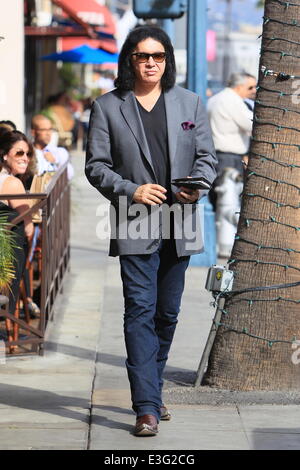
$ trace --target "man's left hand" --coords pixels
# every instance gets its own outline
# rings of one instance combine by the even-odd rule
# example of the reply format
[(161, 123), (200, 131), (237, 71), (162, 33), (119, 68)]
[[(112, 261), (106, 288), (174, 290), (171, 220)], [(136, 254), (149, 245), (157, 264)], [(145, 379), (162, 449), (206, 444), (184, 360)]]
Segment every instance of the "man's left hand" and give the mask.
[(175, 195), (178, 201), (182, 203), (193, 203), (197, 201), (199, 199), (200, 195), (200, 190), (193, 190), (182, 187), (180, 187), (178, 192)]

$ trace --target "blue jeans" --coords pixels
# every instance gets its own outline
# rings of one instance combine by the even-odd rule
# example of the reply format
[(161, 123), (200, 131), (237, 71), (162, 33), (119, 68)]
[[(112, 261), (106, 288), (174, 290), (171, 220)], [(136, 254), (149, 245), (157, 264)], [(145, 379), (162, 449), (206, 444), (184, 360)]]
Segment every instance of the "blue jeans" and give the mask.
[(175, 331), (184, 286), (185, 272), (189, 262), (189, 257), (177, 258), (174, 240), (163, 240), (156, 252), (146, 255), (126, 255), (120, 256), (121, 273), (125, 306), (124, 323), (124, 331), (127, 354), (126, 366), (130, 383), (133, 408), (137, 415), (151, 414), (160, 419), (160, 408), (162, 404), (161, 396), (163, 383), (162, 376)]

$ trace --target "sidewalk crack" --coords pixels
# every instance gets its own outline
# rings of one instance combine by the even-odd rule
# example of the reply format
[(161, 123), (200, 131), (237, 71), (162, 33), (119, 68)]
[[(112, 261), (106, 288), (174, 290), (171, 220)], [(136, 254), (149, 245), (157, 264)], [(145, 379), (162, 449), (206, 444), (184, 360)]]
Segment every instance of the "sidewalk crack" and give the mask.
[(93, 411), (93, 396), (95, 385), (96, 375), (97, 371), (97, 367), (98, 347), (99, 341), (97, 341), (97, 345), (95, 353), (94, 366), (94, 370), (91, 388), (90, 403), (89, 413), (88, 422), (88, 430), (87, 443), (86, 450), (90, 450), (91, 438), (92, 421)]
[(251, 448), (251, 443), (249, 439), (247, 431), (244, 425), (240, 411), (238, 404), (235, 404), (236, 409), (240, 419), (242, 428), (248, 444), (249, 448), (250, 450)]
[(89, 414), (88, 425), (88, 429), (87, 444), (86, 449), (90, 451), (91, 444), (92, 434), (91, 436), (92, 431), (93, 411), (93, 395), (95, 387), (95, 383), (97, 375), (97, 368), (98, 356), (100, 344), (101, 330), (101, 326), (102, 314), (104, 306), (104, 288), (102, 294), (100, 298), (101, 299), (99, 307), (99, 328), (97, 338), (97, 342), (95, 350), (94, 363), (93, 379), (92, 380), (91, 389)]

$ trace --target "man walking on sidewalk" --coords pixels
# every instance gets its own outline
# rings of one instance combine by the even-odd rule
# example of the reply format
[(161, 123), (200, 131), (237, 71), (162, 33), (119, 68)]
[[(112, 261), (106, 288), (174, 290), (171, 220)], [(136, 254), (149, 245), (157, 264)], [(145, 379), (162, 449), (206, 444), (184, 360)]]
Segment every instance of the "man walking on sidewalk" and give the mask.
[[(255, 99), (256, 87), (256, 81), (255, 77), (245, 72), (240, 73), (233, 73), (230, 77), (226, 88), (213, 96), (208, 100), (207, 109), (212, 131), (212, 134), (218, 160), (217, 173), (219, 178), (226, 167), (236, 168), (243, 175), (243, 165), (247, 159), (253, 122), (253, 113), (246, 101)], [(216, 195), (212, 195), (213, 200)]]
[[(203, 179), (209, 185), (214, 181), (216, 161), (212, 140), (204, 108), (198, 96), (188, 90), (175, 86), (175, 63), (173, 49), (170, 40), (164, 31), (157, 27), (146, 25), (137, 28), (129, 34), (120, 53), (118, 77), (115, 82), (116, 89), (102, 96), (95, 101), (92, 109), (87, 144), (86, 175), (91, 184), (111, 201), (112, 227), (110, 255), (120, 257), (121, 272), (125, 305), (124, 330), (127, 353), (126, 365), (130, 383), (133, 409), (137, 416), (134, 434), (138, 436), (157, 435), (159, 419), (170, 419), (170, 414), (162, 402), (162, 376), (175, 330), (184, 286), (185, 271), (191, 254), (201, 252), (203, 248), (196, 204), (200, 194), (198, 189), (179, 188), (172, 184), (172, 179), (191, 176)], [(160, 218), (152, 217), (156, 209), (172, 208), (174, 222), (167, 230)], [(196, 223), (194, 240), (190, 240), (190, 233), (178, 230), (187, 222)], [(189, 205), (189, 211), (182, 210)]]

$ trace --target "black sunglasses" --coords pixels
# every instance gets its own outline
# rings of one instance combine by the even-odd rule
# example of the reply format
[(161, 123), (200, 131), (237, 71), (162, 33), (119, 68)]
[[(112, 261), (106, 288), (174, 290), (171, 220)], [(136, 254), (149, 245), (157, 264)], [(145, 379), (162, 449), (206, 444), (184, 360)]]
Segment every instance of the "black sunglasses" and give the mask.
[(131, 54), (131, 57), (135, 56), (135, 58), (136, 62), (140, 63), (144, 63), (149, 61), (150, 57), (154, 58), (152, 59), (157, 63), (163, 63), (166, 57), (166, 53), (164, 52), (158, 52), (150, 54), (151, 53), (137, 52)]

